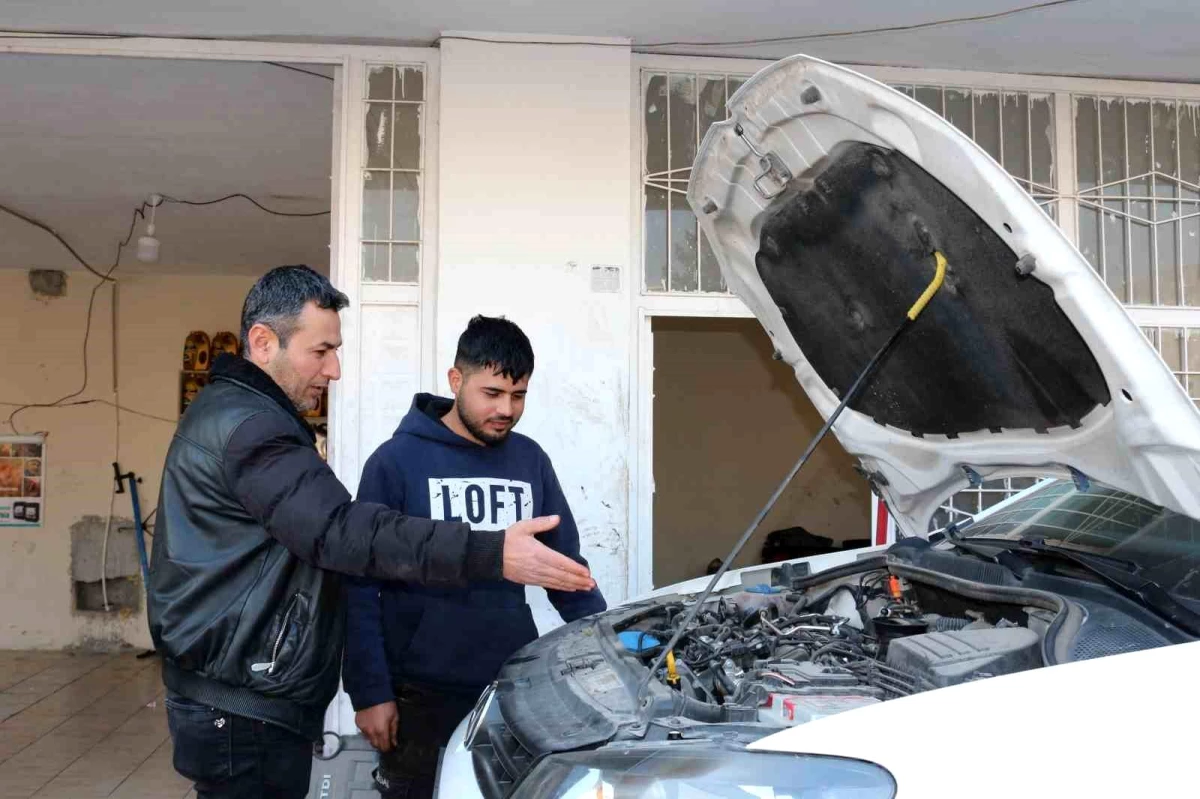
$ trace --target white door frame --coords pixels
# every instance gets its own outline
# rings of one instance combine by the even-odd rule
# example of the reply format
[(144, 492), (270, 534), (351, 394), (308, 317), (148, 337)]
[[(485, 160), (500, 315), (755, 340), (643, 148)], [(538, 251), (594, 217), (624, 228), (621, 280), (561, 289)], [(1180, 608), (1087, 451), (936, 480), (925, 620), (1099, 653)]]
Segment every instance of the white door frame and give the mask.
[[(102, 38), (82, 36), (0, 35), (0, 54), (114, 57), (247, 62), (280, 62), (335, 65), (331, 183), (330, 280), (349, 297), (351, 305), (343, 314), (343, 376), (330, 392), (329, 463), (344, 484), (354, 491), (362, 463), (359, 403), (364, 372), (361, 362), (361, 317), (363, 305), (417, 306), (420, 313), (419, 373), (422, 390), (432, 390), (435, 384), (434, 350), (437, 249), (437, 169), (439, 58), (437, 49), (318, 44), (152, 38)], [(418, 286), (361, 283), (361, 229), (363, 126), (366, 105), (364, 89), (366, 66), (372, 64), (421, 64), (425, 69), (425, 128), (423, 140), (422, 241), (421, 271)], [(345, 735), (358, 733), (348, 697), (341, 690), (326, 713), (325, 729)]]

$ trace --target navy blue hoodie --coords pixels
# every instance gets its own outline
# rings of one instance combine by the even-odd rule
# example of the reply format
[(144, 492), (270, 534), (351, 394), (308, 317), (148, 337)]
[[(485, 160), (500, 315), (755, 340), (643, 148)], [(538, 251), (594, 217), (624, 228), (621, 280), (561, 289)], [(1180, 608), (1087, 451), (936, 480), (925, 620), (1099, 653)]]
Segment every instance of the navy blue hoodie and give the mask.
[[(428, 587), (358, 578), (346, 580), (347, 616), (343, 682), (356, 711), (394, 699), (393, 685), (406, 680), (456, 690), (479, 691), (490, 682), (509, 655), (538, 636), (523, 586), (509, 581), (474, 583), (465, 589)], [(532, 439), (513, 432), (497, 446), (480, 446), (454, 433), (440, 419), (452, 408), (452, 400), (419, 393), (395, 434), (368, 459), (359, 484), (358, 499), (381, 503), (410, 515), (440, 520), (461, 519), (476, 529), (503, 530), (522, 519), (557, 514), (562, 518), (559, 527), (538, 537), (543, 543), (585, 565), (575, 522), (547, 455)], [(565, 622), (607, 609), (599, 589), (588, 592), (547, 592)]]

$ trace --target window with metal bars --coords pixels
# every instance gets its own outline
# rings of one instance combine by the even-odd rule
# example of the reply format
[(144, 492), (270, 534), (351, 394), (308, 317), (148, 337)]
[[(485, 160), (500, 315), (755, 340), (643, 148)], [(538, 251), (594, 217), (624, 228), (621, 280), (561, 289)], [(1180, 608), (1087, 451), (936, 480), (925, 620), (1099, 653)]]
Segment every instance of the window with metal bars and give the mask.
[[(727, 292), (714, 255), (685, 199), (691, 166), (701, 141), (712, 124), (727, 118), (726, 104), (749, 75), (646, 71), (642, 74), (643, 142), (642, 180), (643, 196), (643, 285), (646, 292), (690, 295)], [(963, 88), (937, 85), (900, 85), (894, 87), (943, 116), (980, 144), (1054, 217), (1058, 190), (1054, 166), (1054, 123), (1052, 97), (1047, 94)]]
[(1163, 359), (1185, 389), (1192, 400), (1200, 406), (1200, 327), (1179, 327), (1153, 326), (1142, 328), (1143, 332), (1154, 345)]
[(418, 284), (420, 275), (425, 85), (424, 67), (417, 65), (368, 65), (365, 84), (367, 107), (364, 133), (365, 137), (362, 204), (362, 278), (364, 282)]
[(1085, 96), (1074, 95), (1073, 100), (1076, 156), (1079, 247), (1119, 299), (1126, 304), (1200, 307), (1200, 104), (1169, 99)]

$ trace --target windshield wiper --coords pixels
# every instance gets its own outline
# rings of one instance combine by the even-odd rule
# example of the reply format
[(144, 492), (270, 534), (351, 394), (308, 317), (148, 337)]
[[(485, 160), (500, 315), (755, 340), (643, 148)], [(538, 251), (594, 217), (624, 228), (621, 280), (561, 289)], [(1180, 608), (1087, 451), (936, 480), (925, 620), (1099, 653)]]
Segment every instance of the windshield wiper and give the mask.
[(1006, 545), (1009, 551), (1029, 553), (1054, 558), (1072, 563), (1095, 575), (1108, 584), (1134, 599), (1192, 636), (1200, 636), (1200, 615), (1172, 597), (1170, 593), (1159, 584), (1140, 575), (1136, 564), (1128, 561), (1075, 551), (1069, 548), (1047, 543), (1044, 539), (1020, 540), (978, 538), (974, 541)]

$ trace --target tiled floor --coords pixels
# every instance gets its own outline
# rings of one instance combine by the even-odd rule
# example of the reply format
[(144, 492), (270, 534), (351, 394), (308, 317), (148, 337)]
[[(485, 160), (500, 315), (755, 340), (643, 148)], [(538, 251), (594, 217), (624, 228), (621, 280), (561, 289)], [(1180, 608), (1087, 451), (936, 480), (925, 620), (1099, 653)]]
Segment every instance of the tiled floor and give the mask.
[(0, 651), (0, 797), (34, 797), (50, 799), (83, 799), (87, 797), (112, 797), (116, 799), (181, 799), (192, 796), (189, 784), (174, 772), (157, 658), (137, 659), (134, 654), (106, 655)]

